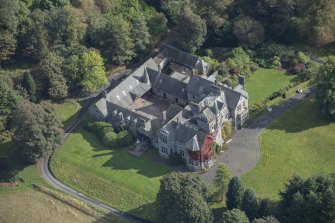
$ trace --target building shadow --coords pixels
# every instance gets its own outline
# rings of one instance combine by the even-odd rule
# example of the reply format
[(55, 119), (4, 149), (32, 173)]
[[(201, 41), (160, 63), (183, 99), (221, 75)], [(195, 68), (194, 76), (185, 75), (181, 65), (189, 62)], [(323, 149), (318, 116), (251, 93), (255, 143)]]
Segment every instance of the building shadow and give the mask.
[(154, 161), (150, 159), (145, 156), (137, 157), (133, 156), (128, 153), (128, 148), (110, 148), (107, 146), (103, 145), (102, 140), (93, 133), (85, 131), (81, 131), (83, 138), (89, 143), (93, 150), (93, 151), (97, 153), (93, 155), (93, 159), (105, 156), (111, 156), (106, 162), (102, 164), (102, 167), (106, 167), (115, 170), (134, 170), (138, 173), (149, 178), (159, 177), (167, 174), (172, 172), (173, 170), (172, 168), (168, 168), (167, 166)]

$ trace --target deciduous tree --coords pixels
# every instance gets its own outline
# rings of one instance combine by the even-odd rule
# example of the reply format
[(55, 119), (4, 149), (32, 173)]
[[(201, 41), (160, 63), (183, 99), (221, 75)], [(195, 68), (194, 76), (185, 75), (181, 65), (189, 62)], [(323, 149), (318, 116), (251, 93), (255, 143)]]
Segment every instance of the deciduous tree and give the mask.
[(317, 94), (316, 94), (322, 114), (327, 118), (335, 120), (335, 58), (331, 58), (321, 67), (320, 72), (320, 74), (317, 87)]
[(213, 220), (211, 211), (206, 201), (208, 198), (208, 187), (202, 182), (198, 176), (188, 174), (176, 173), (172, 173), (165, 176), (161, 179), (161, 183), (159, 192), (157, 196), (158, 208), (158, 214), (161, 221), (166, 223), (185, 222), (207, 223)]
[(222, 216), (222, 218), (221, 223), (249, 223), (248, 217), (246, 216), (244, 212), (238, 209), (233, 209), (231, 210), (225, 211)]
[(207, 29), (205, 21), (199, 16), (194, 13), (193, 12), (189, 7), (185, 7), (182, 12), (178, 21), (177, 30), (176, 29), (177, 34), (178, 42), (183, 49), (189, 52), (194, 53), (196, 49), (197, 49), (202, 45), (205, 40), (205, 36), (207, 32)]
[(20, 147), (23, 154), (27, 161), (33, 163), (37, 161), (40, 158), (45, 156), (53, 151), (61, 145), (63, 138), (63, 131), (61, 122), (55, 114), (51, 105), (46, 103), (42, 104), (35, 104), (25, 100), (21, 100), (18, 104), (13, 114), (13, 125), (12, 129), (14, 132), (14, 139)]
[(240, 42), (242, 44), (252, 47), (256, 46), (260, 44), (264, 41), (264, 29), (261, 23), (250, 17), (244, 16), (242, 16), (235, 21), (233, 30), (234, 34)]

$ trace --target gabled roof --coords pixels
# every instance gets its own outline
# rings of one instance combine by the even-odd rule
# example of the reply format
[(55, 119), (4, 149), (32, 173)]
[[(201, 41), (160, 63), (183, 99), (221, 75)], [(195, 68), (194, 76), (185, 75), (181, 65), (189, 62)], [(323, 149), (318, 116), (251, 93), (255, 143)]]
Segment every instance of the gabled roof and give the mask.
[(187, 84), (183, 82), (173, 78), (167, 75), (151, 69), (147, 69), (153, 88), (155, 88), (174, 96), (182, 99), (187, 100), (188, 98), (187, 92), (186, 90)]
[(197, 130), (195, 130), (195, 129), (179, 123), (180, 124), (177, 124), (175, 131), (175, 140), (179, 141), (180, 142), (185, 143), (187, 142), (193, 137), (197, 134)]
[(198, 76), (192, 76), (190, 80), (187, 85), (187, 91), (192, 94), (197, 95), (206, 95), (210, 93), (211, 92), (211, 88), (212, 82), (209, 81), (205, 79)]
[(215, 115), (213, 111), (208, 107), (206, 107), (203, 111), (202, 113), (207, 120), (208, 121), (210, 121), (214, 119), (215, 117)]
[(107, 100), (120, 105), (124, 107), (127, 107), (134, 102), (135, 98), (137, 98), (133, 96), (135, 95), (139, 97), (143, 95), (151, 89), (151, 85), (148, 74), (147, 69), (158, 69), (156, 64), (152, 59), (148, 59), (142, 66), (137, 69), (130, 75), (118, 85), (110, 91), (107, 95)]
[(104, 116), (107, 117), (108, 113), (107, 104), (107, 102), (105, 98), (102, 98), (98, 101), (97, 101), (95, 105)]
[(207, 74), (209, 71), (209, 66), (207, 63), (200, 59), (188, 53), (182, 51), (169, 45), (166, 45), (162, 47), (161, 52), (162, 52), (159, 56), (163, 57), (161, 56), (167, 57), (173, 60), (174, 61), (186, 66), (192, 69), (196, 69), (199, 73), (202, 73)]
[(234, 110), (235, 110), (241, 97), (241, 93), (240, 93), (229, 88), (224, 86), (221, 86), (221, 88), (224, 92), (226, 96), (227, 105), (229, 109)]

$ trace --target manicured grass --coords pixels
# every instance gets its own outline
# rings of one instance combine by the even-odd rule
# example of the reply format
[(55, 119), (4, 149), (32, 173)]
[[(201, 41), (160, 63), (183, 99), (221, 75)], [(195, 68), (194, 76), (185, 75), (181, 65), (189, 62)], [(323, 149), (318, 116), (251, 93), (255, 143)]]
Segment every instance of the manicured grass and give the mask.
[(250, 106), (265, 99), (269, 96), (274, 92), (279, 90), (287, 86), (292, 82), (295, 77), (294, 75), (289, 75), (282, 71), (274, 69), (269, 69), (260, 68), (256, 72), (252, 74), (247, 78), (246, 83), (246, 89), (249, 95), (249, 106)]
[(156, 195), (159, 189), (159, 179), (164, 175), (172, 171), (166, 166), (145, 157), (134, 157), (128, 154), (127, 149), (118, 149), (112, 150), (101, 144), (100, 140), (93, 134), (81, 129), (77, 132), (72, 134), (69, 138), (53, 157), (51, 164), (51, 168), (55, 176), (64, 183), (81, 191), (114, 207), (148, 219), (155, 219), (154, 203), (156, 199)]
[(81, 106), (74, 100), (68, 100), (61, 104), (54, 104), (55, 110), (56, 113), (63, 123), (64, 127), (65, 129), (70, 122), (74, 119), (76, 112), (80, 110)]
[(260, 197), (269, 197), (272, 199), (279, 199), (278, 192), (284, 187), (284, 183), (291, 177), (296, 174), (306, 177), (322, 172), (330, 172), (335, 171), (335, 123), (329, 123), (322, 119), (318, 111), (317, 104), (313, 97), (302, 102), (288, 111), (271, 124), (263, 133), (260, 137), (261, 156), (260, 160), (255, 169), (243, 176), (242, 178), (246, 186), (254, 188)]

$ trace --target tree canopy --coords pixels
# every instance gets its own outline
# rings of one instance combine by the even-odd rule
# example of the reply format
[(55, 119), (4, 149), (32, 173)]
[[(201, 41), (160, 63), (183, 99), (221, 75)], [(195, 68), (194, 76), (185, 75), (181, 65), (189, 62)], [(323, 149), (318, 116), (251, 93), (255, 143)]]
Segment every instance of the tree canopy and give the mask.
[(319, 77), (317, 89), (317, 94), (316, 94), (319, 104), (321, 111), (325, 116), (325, 117), (330, 119), (335, 120), (335, 58), (331, 58), (321, 67)]
[(17, 143), (21, 150), (24, 157), (27, 161), (32, 163), (36, 162), (39, 158), (43, 157), (49, 154), (61, 145), (63, 138), (63, 131), (61, 122), (55, 114), (51, 105), (46, 103), (40, 104), (35, 104), (25, 100), (21, 100), (18, 104), (13, 114), (13, 122), (12, 126), (14, 133), (14, 139)]
[(199, 177), (191, 174), (187, 174), (177, 173), (174, 172), (165, 176), (161, 179), (160, 189), (157, 196), (158, 208), (158, 215), (161, 221), (166, 223), (183, 222), (185, 223), (190, 222), (203, 223), (212, 222), (213, 219), (211, 211), (206, 201), (208, 198), (209, 193), (207, 185), (201, 181)]

